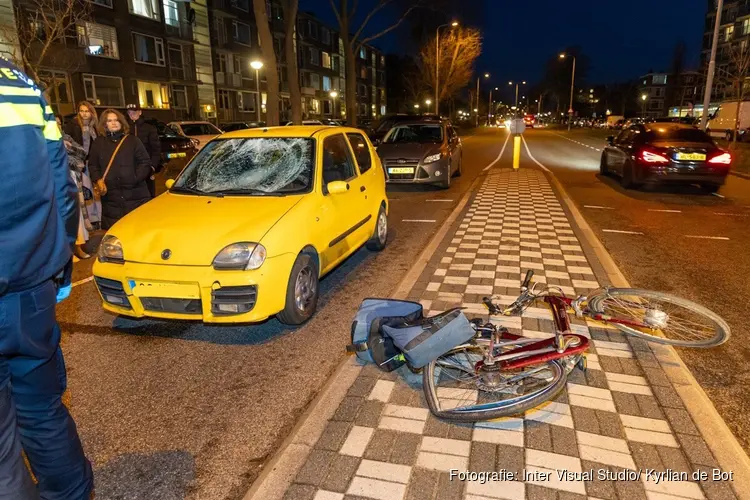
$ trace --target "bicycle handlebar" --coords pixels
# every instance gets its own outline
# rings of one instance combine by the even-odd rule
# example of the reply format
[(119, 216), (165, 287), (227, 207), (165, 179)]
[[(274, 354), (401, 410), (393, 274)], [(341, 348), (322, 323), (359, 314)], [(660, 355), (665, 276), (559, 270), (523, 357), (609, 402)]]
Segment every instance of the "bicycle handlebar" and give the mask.
[(523, 291), (527, 290), (530, 283), (532, 276), (533, 278), (534, 271), (530, 269), (531, 270), (528, 270), (525, 276), (525, 278), (522, 284), (521, 285), (521, 290)]
[(497, 314), (501, 312), (500, 308), (497, 307), (492, 301), (490, 297), (484, 297), (483, 300), (484, 305), (488, 308), (490, 314)]

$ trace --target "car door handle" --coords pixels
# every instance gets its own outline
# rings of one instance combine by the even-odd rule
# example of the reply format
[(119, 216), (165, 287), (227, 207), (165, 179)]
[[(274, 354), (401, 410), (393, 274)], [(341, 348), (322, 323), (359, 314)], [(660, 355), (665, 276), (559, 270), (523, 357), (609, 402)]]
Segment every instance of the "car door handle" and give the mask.
[(366, 191), (366, 187), (364, 185), (360, 187), (360, 192), (362, 192)]

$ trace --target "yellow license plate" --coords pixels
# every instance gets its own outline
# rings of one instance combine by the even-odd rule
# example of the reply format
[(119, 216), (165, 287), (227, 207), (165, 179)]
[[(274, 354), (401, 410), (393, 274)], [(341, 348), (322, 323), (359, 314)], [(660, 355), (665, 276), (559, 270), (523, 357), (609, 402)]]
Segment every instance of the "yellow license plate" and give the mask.
[(200, 298), (200, 291), (197, 284), (183, 283), (159, 282), (132, 280), (128, 280), (134, 296), (139, 297), (169, 298), (196, 299)]
[(186, 157), (186, 153), (182, 152), (178, 153), (170, 153), (166, 156), (169, 158), (182, 158)]
[(676, 158), (678, 160), (704, 161), (705, 161), (707, 155), (698, 153), (677, 153)]
[(396, 168), (390, 168), (388, 169), (388, 173), (393, 174), (413, 174), (415, 170), (413, 167), (400, 167)]

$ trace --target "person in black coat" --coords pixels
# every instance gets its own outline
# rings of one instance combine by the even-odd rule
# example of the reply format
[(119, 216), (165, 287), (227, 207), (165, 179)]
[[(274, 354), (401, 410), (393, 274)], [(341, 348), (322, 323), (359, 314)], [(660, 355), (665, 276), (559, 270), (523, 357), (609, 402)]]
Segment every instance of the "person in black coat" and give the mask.
[(155, 196), (155, 191), (154, 174), (161, 171), (161, 146), (160, 141), (156, 127), (150, 123), (146, 123), (142, 115), (140, 104), (127, 104), (127, 112), (130, 122), (131, 130), (135, 136), (139, 138), (145, 147), (150, 157), (153, 174), (148, 178), (147, 184), (152, 198)]
[[(94, 142), (89, 152), (89, 165), (92, 179), (102, 198), (102, 229), (109, 229), (121, 218), (138, 207), (152, 199), (146, 182), (152, 174), (151, 160), (142, 142), (133, 135), (129, 135), (130, 128), (124, 116), (114, 109), (107, 109), (101, 115), (99, 122), (99, 136)], [(105, 171), (119, 143), (122, 143), (111, 165), (109, 172)]]

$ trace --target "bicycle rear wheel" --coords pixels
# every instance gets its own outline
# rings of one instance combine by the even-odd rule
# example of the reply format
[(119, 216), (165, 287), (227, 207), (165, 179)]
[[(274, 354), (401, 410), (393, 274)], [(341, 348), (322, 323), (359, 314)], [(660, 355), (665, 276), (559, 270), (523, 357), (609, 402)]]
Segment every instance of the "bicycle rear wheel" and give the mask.
[(637, 289), (613, 288), (604, 290), (600, 293), (588, 299), (588, 306), (591, 311), (617, 319), (639, 324), (643, 326), (629, 325), (611, 322), (620, 330), (627, 334), (639, 337), (651, 342), (686, 347), (714, 347), (726, 342), (730, 336), (730, 329), (727, 323), (715, 313), (700, 305), (682, 298), (659, 292)]
[(423, 388), (430, 411), (438, 417), (458, 422), (474, 422), (519, 414), (553, 398), (564, 388), (568, 374), (561, 363), (557, 361), (550, 361), (517, 370), (476, 370), (477, 363), (483, 360), (487, 347), (472, 344), (457, 347), (427, 365), (423, 372)]

